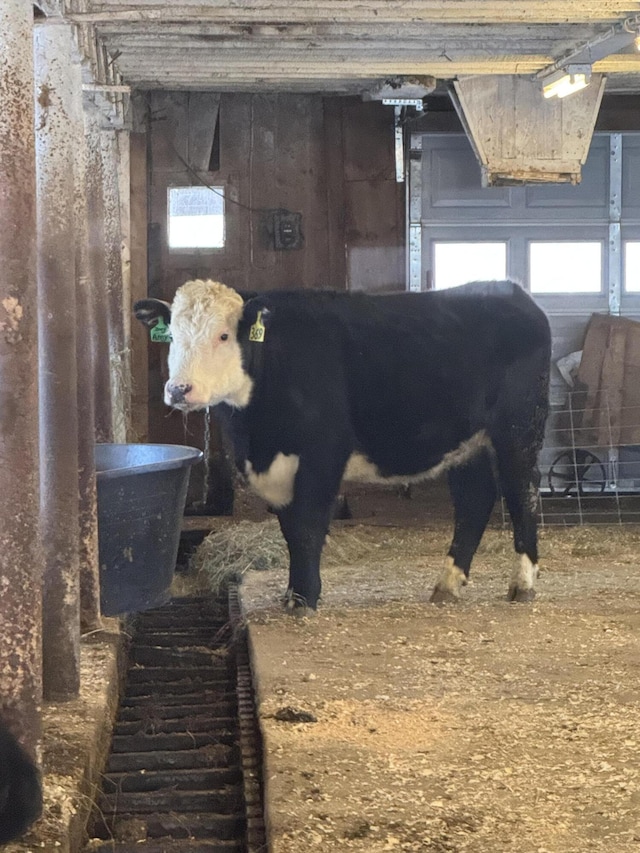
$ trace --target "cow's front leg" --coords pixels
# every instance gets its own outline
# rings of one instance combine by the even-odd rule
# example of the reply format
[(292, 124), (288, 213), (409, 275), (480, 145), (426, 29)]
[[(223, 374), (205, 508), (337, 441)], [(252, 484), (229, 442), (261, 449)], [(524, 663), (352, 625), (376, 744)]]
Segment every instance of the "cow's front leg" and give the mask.
[(307, 607), (316, 610), (321, 590), (320, 561), (331, 514), (331, 504), (323, 510), (306, 511), (294, 505), (278, 510), (278, 516), (282, 532), (288, 546), (290, 561), (288, 588), (285, 597), (285, 608), (297, 614), (303, 614)]
[(303, 614), (308, 609), (316, 610), (321, 590), (320, 567), (321, 556), (346, 462), (350, 451), (349, 446), (326, 440), (321, 446), (309, 449), (306, 456), (301, 456), (296, 471), (291, 496), (287, 502), (282, 502), (276, 509), (282, 532), (288, 547), (290, 559), (289, 583), (285, 599), (286, 609), (295, 614)]

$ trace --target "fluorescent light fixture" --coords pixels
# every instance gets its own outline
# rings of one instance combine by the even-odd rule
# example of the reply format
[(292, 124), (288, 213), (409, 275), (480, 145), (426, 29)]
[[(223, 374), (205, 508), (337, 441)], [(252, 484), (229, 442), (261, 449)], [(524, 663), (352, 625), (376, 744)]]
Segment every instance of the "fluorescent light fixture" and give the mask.
[(543, 94), (545, 98), (550, 98), (554, 97), (563, 98), (588, 86), (591, 78), (591, 65), (587, 64), (570, 64), (542, 78), (542, 82)]

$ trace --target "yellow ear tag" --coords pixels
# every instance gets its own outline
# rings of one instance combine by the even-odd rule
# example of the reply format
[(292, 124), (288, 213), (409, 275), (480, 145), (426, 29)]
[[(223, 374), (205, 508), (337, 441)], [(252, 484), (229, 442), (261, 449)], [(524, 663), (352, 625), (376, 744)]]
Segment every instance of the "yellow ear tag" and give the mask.
[(250, 328), (249, 341), (254, 342), (264, 342), (265, 332), (266, 330), (261, 318), (262, 316), (262, 311), (259, 311), (255, 322)]

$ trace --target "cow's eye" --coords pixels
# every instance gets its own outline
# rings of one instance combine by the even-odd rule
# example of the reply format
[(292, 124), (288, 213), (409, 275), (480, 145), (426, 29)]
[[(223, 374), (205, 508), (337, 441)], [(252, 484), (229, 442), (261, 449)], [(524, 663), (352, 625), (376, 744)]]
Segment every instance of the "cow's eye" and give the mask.
[(220, 340), (223, 341), (229, 340), (228, 339), (229, 335), (227, 334), (229, 333), (222, 333), (220, 336)]

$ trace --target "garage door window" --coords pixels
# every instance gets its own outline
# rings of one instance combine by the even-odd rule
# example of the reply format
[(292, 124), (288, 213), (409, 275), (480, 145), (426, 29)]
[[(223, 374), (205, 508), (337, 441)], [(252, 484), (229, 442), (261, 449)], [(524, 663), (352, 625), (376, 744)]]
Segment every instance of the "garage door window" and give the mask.
[(206, 249), (223, 248), (225, 240), (224, 219), (224, 187), (190, 187), (168, 188), (168, 241), (170, 249)]
[(627, 241), (625, 244), (624, 259), (624, 273), (625, 291), (635, 293), (640, 292), (640, 241)]
[(444, 289), (457, 286), (469, 281), (494, 280), (504, 280), (506, 276), (507, 242), (434, 242), (433, 249), (434, 289)]
[(559, 242), (536, 242), (529, 243), (529, 278), (531, 292), (535, 294), (570, 293), (599, 293), (602, 289), (602, 245), (601, 241)]

